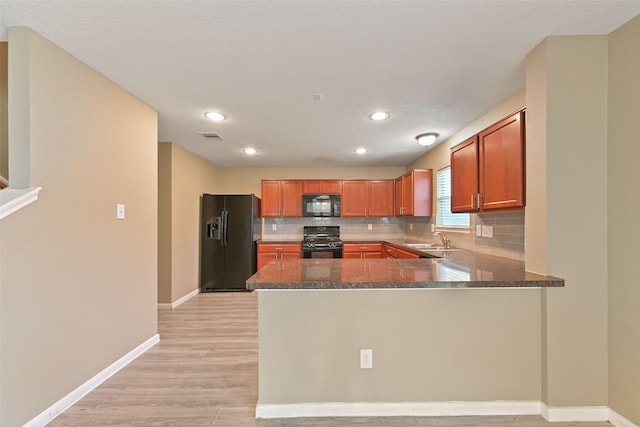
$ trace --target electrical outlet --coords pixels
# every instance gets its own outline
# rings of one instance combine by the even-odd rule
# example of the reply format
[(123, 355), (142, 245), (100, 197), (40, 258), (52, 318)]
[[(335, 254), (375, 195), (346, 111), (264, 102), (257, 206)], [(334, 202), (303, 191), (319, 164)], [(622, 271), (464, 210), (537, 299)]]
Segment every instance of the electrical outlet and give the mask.
[(476, 237), (481, 237), (482, 235), (482, 225), (476, 225)]
[(123, 204), (117, 204), (116, 207), (116, 219), (125, 219), (125, 205)]
[(277, 224), (272, 224), (272, 231), (277, 231)]
[(412, 231), (413, 231), (413, 225), (411, 222), (409, 225), (409, 230)]
[(373, 362), (372, 358), (373, 356), (372, 351), (374, 350), (370, 349), (361, 349), (360, 352), (360, 368), (363, 369), (372, 369), (373, 367)]
[(367, 227), (367, 229), (371, 231), (372, 229), (372, 224), (368, 224)]
[(435, 232), (435, 224), (431, 224), (431, 232)]
[(493, 226), (482, 225), (482, 237), (492, 238), (493, 236)]

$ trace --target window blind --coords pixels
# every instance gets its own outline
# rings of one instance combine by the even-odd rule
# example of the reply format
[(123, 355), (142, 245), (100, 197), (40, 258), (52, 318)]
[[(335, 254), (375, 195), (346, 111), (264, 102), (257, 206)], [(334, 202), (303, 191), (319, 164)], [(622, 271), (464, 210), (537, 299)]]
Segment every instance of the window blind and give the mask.
[(468, 228), (470, 223), (470, 215), (462, 213), (451, 214), (451, 176), (450, 165), (437, 171), (437, 203), (436, 226), (451, 227), (457, 227)]

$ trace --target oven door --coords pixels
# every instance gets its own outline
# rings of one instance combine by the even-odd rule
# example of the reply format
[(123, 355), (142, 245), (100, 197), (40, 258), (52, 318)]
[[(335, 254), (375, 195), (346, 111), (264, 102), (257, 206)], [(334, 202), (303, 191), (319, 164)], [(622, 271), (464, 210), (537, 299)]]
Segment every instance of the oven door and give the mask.
[(329, 248), (325, 249), (309, 248), (302, 248), (302, 257), (305, 258), (325, 259), (336, 258), (342, 258), (342, 248)]

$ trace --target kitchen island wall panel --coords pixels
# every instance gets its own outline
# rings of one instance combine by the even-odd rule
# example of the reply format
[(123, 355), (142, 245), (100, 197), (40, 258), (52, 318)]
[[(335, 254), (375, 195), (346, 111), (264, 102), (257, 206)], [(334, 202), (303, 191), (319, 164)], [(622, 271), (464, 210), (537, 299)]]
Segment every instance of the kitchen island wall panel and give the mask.
[[(541, 370), (540, 289), (445, 289), (415, 290), (263, 291), (259, 291), (259, 388), (260, 404), (289, 404), (309, 402), (377, 402), (490, 401), (539, 401), (541, 385)], [(359, 349), (373, 349), (373, 369), (359, 369)]]

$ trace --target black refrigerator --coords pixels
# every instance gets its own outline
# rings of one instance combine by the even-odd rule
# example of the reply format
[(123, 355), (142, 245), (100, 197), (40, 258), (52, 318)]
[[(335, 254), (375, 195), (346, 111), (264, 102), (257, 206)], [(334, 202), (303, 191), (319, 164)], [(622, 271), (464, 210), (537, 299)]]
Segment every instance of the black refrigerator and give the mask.
[(246, 280), (257, 271), (257, 242), (261, 237), (260, 199), (253, 195), (219, 195), (203, 194), (201, 201), (200, 242), (200, 282), (201, 292), (230, 291), (246, 291)]

